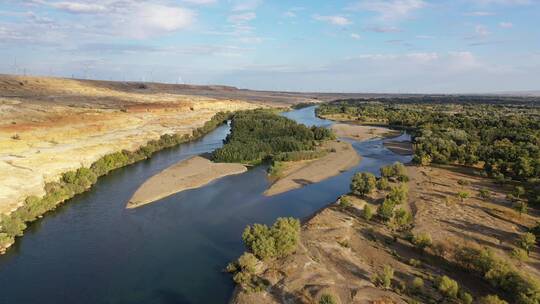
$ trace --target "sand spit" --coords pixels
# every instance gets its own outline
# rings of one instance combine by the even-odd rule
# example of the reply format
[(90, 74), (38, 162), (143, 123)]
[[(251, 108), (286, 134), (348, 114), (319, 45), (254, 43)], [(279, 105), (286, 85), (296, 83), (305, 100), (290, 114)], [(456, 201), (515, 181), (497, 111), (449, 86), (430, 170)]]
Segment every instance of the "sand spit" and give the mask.
[(238, 174), (246, 172), (247, 168), (241, 164), (225, 163), (215, 163), (203, 157), (197, 156), (179, 162), (172, 166), (153, 176), (140, 186), (129, 201), (126, 208), (130, 209), (154, 202), (158, 200), (185, 190), (198, 188), (220, 178), (230, 175)]
[(384, 143), (384, 146), (391, 151), (397, 154), (402, 155), (412, 155), (413, 153), (413, 147), (411, 142), (407, 141), (388, 141)]
[(300, 188), (306, 185), (318, 182), (339, 174), (359, 164), (361, 158), (350, 143), (334, 141), (325, 144), (324, 148), (336, 152), (330, 152), (325, 156), (316, 160), (305, 162), (301, 162), (298, 167), (293, 166), (293, 169), (284, 171), (284, 176), (275, 182), (263, 195), (272, 196), (292, 190)]
[(338, 137), (349, 138), (360, 141), (378, 137), (385, 137), (393, 135), (397, 135), (400, 133), (387, 128), (382, 127), (370, 126), (356, 125), (350, 124), (338, 123), (331, 126), (331, 128)]

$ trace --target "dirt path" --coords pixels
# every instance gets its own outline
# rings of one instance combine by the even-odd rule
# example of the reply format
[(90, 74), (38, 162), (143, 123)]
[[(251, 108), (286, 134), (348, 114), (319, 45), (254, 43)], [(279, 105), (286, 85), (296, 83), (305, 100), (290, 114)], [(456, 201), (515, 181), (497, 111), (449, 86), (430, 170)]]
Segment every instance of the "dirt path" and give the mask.
[(126, 206), (127, 209), (136, 208), (154, 202), (158, 200), (185, 190), (198, 188), (220, 178), (230, 175), (243, 173), (247, 171), (246, 167), (240, 164), (222, 163), (215, 163), (203, 157), (197, 156), (179, 162), (172, 166), (153, 176), (138, 188)]

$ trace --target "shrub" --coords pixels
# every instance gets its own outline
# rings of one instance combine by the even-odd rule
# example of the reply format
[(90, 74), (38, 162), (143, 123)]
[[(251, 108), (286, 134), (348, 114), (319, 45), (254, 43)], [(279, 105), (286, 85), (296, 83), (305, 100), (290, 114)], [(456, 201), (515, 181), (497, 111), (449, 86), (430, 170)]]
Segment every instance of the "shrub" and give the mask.
[(486, 189), (480, 189), (479, 192), (480, 197), (487, 200), (492, 198), (492, 195), (490, 191)]
[(527, 261), (529, 257), (527, 251), (524, 250), (520, 248), (514, 248), (511, 253), (511, 256), (517, 260), (521, 262), (525, 262)]
[(386, 199), (391, 200), (394, 204), (398, 205), (401, 204), (406, 203), (408, 195), (408, 189), (406, 185), (402, 184), (401, 185), (393, 187), (391, 187), (390, 191), (386, 198)]
[(368, 221), (372, 219), (373, 215), (373, 211), (371, 206), (367, 204), (365, 204), (363, 210), (362, 215), (364, 219)]
[(320, 299), (318, 303), (321, 304), (337, 304), (337, 302), (333, 296), (329, 294), (323, 294)]
[(408, 181), (408, 177), (406, 174), (406, 169), (404, 165), (401, 163), (397, 162), (392, 165), (381, 167), (380, 171), (381, 175), (381, 177), (391, 179), (389, 178), (396, 179), (399, 181), (404, 182)]
[(409, 258), (408, 264), (414, 267), (420, 267), (422, 264), (422, 262), (413, 258), (411, 258), (410, 260)]
[(527, 214), (528, 210), (528, 205), (526, 202), (520, 201), (516, 201), (513, 205), (514, 210), (515, 210), (520, 214), (518, 215), (522, 216), (522, 214)]
[(401, 208), (394, 211), (393, 222), (393, 223), (398, 229), (402, 229), (406, 228), (412, 223), (413, 219), (411, 213), (404, 209)]
[(377, 189), (382, 191), (383, 190), (389, 190), (390, 188), (390, 184), (387, 178), (383, 177), (382, 177), (378, 179), (376, 185)]
[(453, 280), (446, 276), (442, 276), (444, 277), (441, 277), (438, 283), (438, 289), (445, 297), (450, 298), (456, 298), (458, 294), (459, 288), (459, 287), (458, 283), (454, 280)]
[(410, 288), (413, 293), (419, 293), (423, 290), (424, 286), (424, 280), (418, 277), (416, 277), (411, 281), (410, 286)]
[(358, 173), (354, 175), (351, 183), (350, 188), (353, 194), (361, 196), (365, 196), (371, 193), (375, 187), (376, 183), (376, 179), (374, 175), (370, 173)]
[(299, 241), (300, 223), (298, 220), (291, 218), (278, 218), (271, 228), (262, 224), (256, 224), (246, 227), (242, 236), (245, 245), (254, 255), (260, 259), (266, 259), (286, 256), (294, 252)]
[(425, 250), (425, 248), (430, 247), (432, 244), (432, 239), (429, 233), (417, 233), (419, 234), (414, 235), (412, 239), (412, 243), (416, 246), (415, 247), (421, 250)]
[(509, 303), (505, 301), (500, 299), (497, 295), (489, 295), (484, 297), (483, 297), (478, 300), (478, 304), (507, 304)]
[(377, 208), (377, 214), (383, 221), (387, 221), (391, 219), (393, 215), (393, 211), (395, 206), (395, 204), (392, 200), (385, 199), (381, 205)]
[(382, 271), (377, 272), (372, 279), (373, 283), (386, 289), (390, 288), (394, 275), (394, 270), (391, 266), (387, 265), (385, 265)]
[(530, 249), (535, 246), (536, 242), (536, 236), (532, 233), (528, 232), (522, 235), (521, 235), (518, 241), (518, 246), (527, 252), (528, 255), (530, 253)]
[(466, 292), (460, 292), (459, 294), (459, 298), (461, 302), (461, 303), (466, 304), (472, 304), (474, 300), (471, 294)]
[(469, 199), (470, 194), (467, 192), (463, 191), (459, 191), (457, 194), (457, 197), (461, 200), (462, 204), (468, 197)]
[(353, 206), (353, 204), (352, 203), (348, 197), (342, 196), (339, 200), (339, 205), (344, 208), (349, 208)]

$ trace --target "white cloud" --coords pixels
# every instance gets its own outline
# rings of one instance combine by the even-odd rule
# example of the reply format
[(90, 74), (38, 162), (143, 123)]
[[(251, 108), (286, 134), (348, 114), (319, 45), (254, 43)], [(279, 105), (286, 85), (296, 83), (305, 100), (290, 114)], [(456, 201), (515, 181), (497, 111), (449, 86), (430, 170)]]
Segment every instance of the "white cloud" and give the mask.
[(409, 17), (411, 13), (426, 6), (426, 3), (422, 0), (363, 0), (352, 4), (354, 5), (349, 6), (349, 9), (354, 10), (364, 10), (373, 12), (378, 14), (380, 19), (388, 21), (392, 21), (401, 19)]
[(106, 7), (104, 5), (88, 3), (72, 2), (56, 2), (49, 5), (57, 9), (66, 11), (71, 13), (82, 14), (92, 14), (101, 13), (106, 11)]
[(218, 2), (217, 0), (184, 0), (182, 1), (190, 4), (199, 5), (209, 5), (214, 4)]
[(250, 11), (255, 10), (258, 6), (262, 4), (263, 0), (229, 0), (232, 1), (233, 6), (232, 7), (232, 11)]
[(237, 14), (229, 16), (228, 19), (229, 22), (234, 23), (240, 24), (248, 22), (252, 20), (256, 19), (256, 13), (252, 12), (246, 12), (248, 13)]
[(481, 5), (489, 5), (493, 4), (500, 5), (527, 5), (532, 3), (532, 0), (468, 0), (476, 4)]
[(366, 31), (381, 33), (394, 33), (402, 31), (397, 27), (393, 26), (373, 26), (365, 28)]
[(285, 17), (289, 18), (293, 18), (297, 17), (296, 13), (292, 11), (287, 11), (282, 15)]
[(313, 18), (318, 21), (326, 22), (333, 25), (340, 26), (344, 26), (352, 24), (352, 21), (345, 17), (337, 15), (329, 16), (314, 15)]
[(357, 40), (361, 39), (361, 36), (359, 34), (355, 33), (351, 33), (350, 36), (352, 39)]
[(477, 36), (481, 38), (488, 36), (490, 33), (486, 26), (482, 25), (477, 25), (475, 26), (475, 30), (476, 36)]
[(463, 15), (468, 16), (475, 16), (479, 17), (490, 16), (495, 15), (495, 13), (486, 11), (475, 11), (467, 13), (466, 13)]
[(130, 17), (113, 16), (119, 19), (112, 21), (120, 32), (129, 37), (136, 38), (146, 38), (153, 35), (165, 32), (171, 32), (186, 28), (194, 22), (195, 14), (190, 10), (179, 7), (143, 3), (133, 6), (127, 16)]
[(511, 28), (513, 27), (513, 23), (509, 22), (500, 22), (499, 25), (501, 28)]

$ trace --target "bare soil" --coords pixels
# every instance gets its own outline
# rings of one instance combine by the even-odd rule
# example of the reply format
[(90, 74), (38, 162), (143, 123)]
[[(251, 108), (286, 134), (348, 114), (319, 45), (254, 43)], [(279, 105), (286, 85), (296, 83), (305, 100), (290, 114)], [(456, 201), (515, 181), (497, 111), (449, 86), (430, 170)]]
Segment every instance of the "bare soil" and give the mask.
[(128, 203), (126, 207), (130, 209), (139, 207), (156, 201), (179, 192), (200, 187), (225, 176), (243, 173), (247, 171), (246, 167), (240, 164), (228, 163), (215, 163), (205, 158), (196, 156), (177, 163), (150, 178), (138, 188)]
[(271, 185), (269, 189), (265, 191), (264, 195), (271, 196), (286, 192), (292, 190), (300, 188), (306, 185), (318, 182), (339, 174), (344, 171), (348, 170), (357, 165), (360, 161), (360, 157), (350, 143), (344, 142), (333, 141), (325, 143), (322, 149), (326, 149), (331, 151), (327, 155), (315, 160), (308, 161), (294, 162), (284, 171), (281, 177)]
[(365, 140), (373, 138), (381, 137), (385, 137), (393, 135), (397, 135), (400, 133), (387, 128), (372, 126), (357, 125), (351, 124), (338, 123), (331, 126), (331, 128), (338, 137), (346, 138), (350, 138), (356, 140)]

